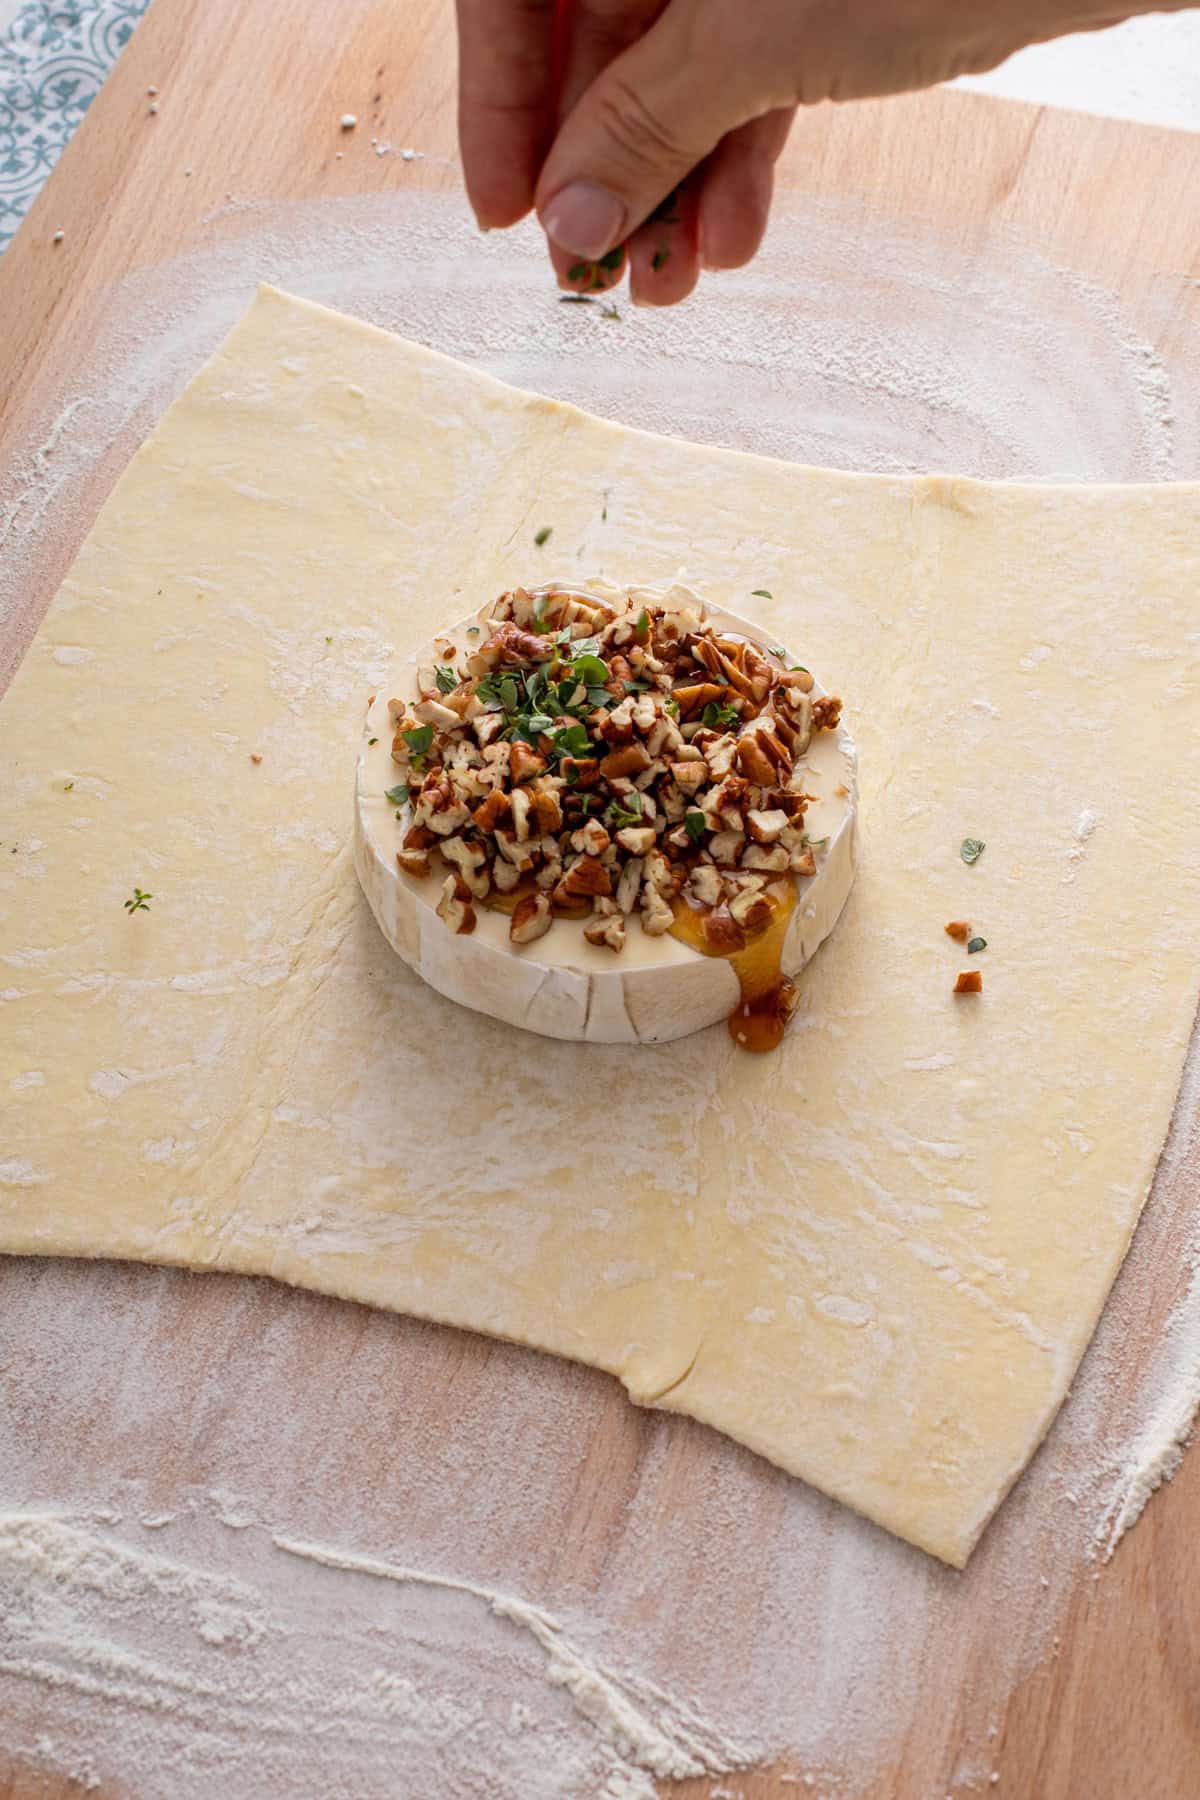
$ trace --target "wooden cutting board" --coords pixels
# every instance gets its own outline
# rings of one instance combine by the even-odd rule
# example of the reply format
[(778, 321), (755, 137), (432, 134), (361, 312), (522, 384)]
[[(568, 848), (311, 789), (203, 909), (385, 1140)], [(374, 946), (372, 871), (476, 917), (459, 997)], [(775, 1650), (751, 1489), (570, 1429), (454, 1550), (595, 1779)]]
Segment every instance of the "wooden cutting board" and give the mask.
[[(213, 217), (229, 195), (277, 202), (395, 189), (390, 158), (338, 157), (338, 115), (355, 110), (362, 131), (428, 153), (405, 178), (432, 187), (455, 187), (453, 30), (448, 6), (429, 0), (157, 0), (0, 268), (0, 467), (87, 369), (90, 344), (109, 322), (118, 279), (241, 229), (237, 211)], [(871, 202), (965, 249), (1003, 228), (1021, 234), (1057, 264), (1117, 292), (1127, 321), (1169, 360), (1200, 317), (1200, 138), (947, 93), (810, 114), (799, 123), (780, 174), (782, 184), (834, 203)], [(979, 1617), (959, 1665), (935, 1671), (924, 1703), (897, 1735), (888, 1764), (868, 1784), (835, 1789), (881, 1800), (964, 1792), (954, 1775), (969, 1712), (996, 1721), (990, 1751), (1003, 1766), (1003, 1795), (1111, 1800), (1137, 1793), (1167, 1800), (1200, 1792), (1200, 1602), (1200, 1456), (1192, 1456), (1096, 1581), (1082, 1576), (1053, 1653), (1011, 1692), (994, 1684), (993, 1634), (1020, 1628), (1002, 1609)], [(185, 1395), (197, 1368), (236, 1350), (251, 1306), (256, 1333), (301, 1303), (309, 1309), (314, 1381), (352, 1370), (366, 1331), (364, 1311), (258, 1284), (78, 1266), (79, 1303), (147, 1303), (144, 1343)], [(611, 1383), (593, 1390), (598, 1420), (570, 1518), (564, 1519), (553, 1565), (598, 1582), (647, 1442), (644, 1421)], [(464, 1334), (390, 1321), (416, 1363), (402, 1402), (449, 1435), (480, 1385), (493, 1346)], [(55, 1733), (56, 1693), (30, 1684), (20, 1718), (0, 1722), (0, 1798), (73, 1794), (19, 1759), (15, 1747)], [(128, 1465), (128, 1444), (82, 1426), (78, 1410), (37, 1421), (44, 1469), (83, 1468), (99, 1483)], [(137, 1449), (138, 1466), (163, 1509), (206, 1473), (205, 1423), (199, 1411), (169, 1443), (150, 1432)], [(84, 521), (60, 535), (36, 573), (34, 605), (0, 645), (0, 678), (17, 657), (77, 548)], [(384, 1478), (396, 1424), (383, 1417), (344, 1478), (348, 1491)], [(786, 1766), (727, 1778), (726, 1789), (750, 1800), (787, 1800), (801, 1789)], [(673, 1504), (677, 1529), (685, 1530), (689, 1496), (703, 1481), (705, 1451), (682, 1453)], [(0, 1267), (0, 1306), (13, 1305), (42, 1279), (36, 1262)], [(86, 500), (93, 516), (126, 451), (95, 461)], [(110, 1417), (121, 1372), (96, 1371), (91, 1417)], [(23, 1369), (3, 1369), (9, 1400), (21, 1405)], [(711, 1781), (663, 1785), (678, 1796), (709, 1794)], [(31, 1496), (7, 1491), (0, 1470), (0, 1506), (25, 1504)], [(161, 91), (158, 114), (149, 113), (150, 87)]]

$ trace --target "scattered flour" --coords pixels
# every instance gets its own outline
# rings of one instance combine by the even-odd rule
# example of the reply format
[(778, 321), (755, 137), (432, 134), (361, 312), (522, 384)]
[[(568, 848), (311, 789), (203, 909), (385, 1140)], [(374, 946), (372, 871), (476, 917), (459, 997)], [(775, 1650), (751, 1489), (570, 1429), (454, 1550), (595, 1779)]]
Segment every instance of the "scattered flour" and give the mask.
[(1166, 1381), (1159, 1370), (1160, 1391), (1128, 1452), (1121, 1472), (1117, 1502), (1101, 1530), (1106, 1561), (1126, 1531), (1137, 1522), (1153, 1493), (1176, 1472), (1192, 1439), (1200, 1400), (1200, 1267), (1194, 1268), (1188, 1288), (1170, 1315), (1156, 1363), (1165, 1365)]
[[(980, 1617), (1000, 1616), (987, 1691), (964, 1690), (945, 1729), (942, 1786), (991, 1781), (995, 1706), (1046, 1655), (1082, 1568), (1106, 1555), (1177, 1461), (1200, 1394), (1200, 1237), (1193, 1176), (1200, 1080), (1193, 1057), (1151, 1205), (1066, 1407), (963, 1575), (956, 1575), (690, 1420), (635, 1412), (607, 1377), (547, 1357), (255, 1281), (71, 1262), (0, 1265), (0, 1508), (0, 1709), (7, 1749), (35, 1770), (170, 1800), (400, 1792), (507, 1800), (650, 1800), (657, 1775), (724, 1772), (774, 1756), (798, 1791), (842, 1794), (886, 1767), (934, 1669), (956, 1668)], [(1000, 233), (967, 253), (872, 212), (796, 203), (780, 212), (761, 262), (666, 315), (558, 304), (534, 229), (479, 238), (455, 197), (413, 193), (268, 210), (230, 199), (190, 255), (129, 277), (97, 310), (85, 389), (60, 392), (0, 480), (0, 686), (17, 660), (109, 484), (264, 278), (397, 330), (514, 381), (637, 425), (807, 461), (892, 472), (939, 468), (993, 477), (1111, 481), (1200, 474), (1200, 440), (1173, 391), (1194, 392), (1195, 361), (1169, 371), (1108, 295)], [(26, 1203), (37, 1169), (0, 1160), (0, 1206)], [(1068, 832), (1072, 868), (1101, 821), (1087, 808)], [(98, 1070), (101, 1090), (133, 1089), (137, 1072)], [(309, 1228), (337, 1232), (336, 1198)]]
[[(420, 1589), (416, 1603), (379, 1609), (359, 1666), (346, 1681), (330, 1651), (345, 1627), (340, 1583), (319, 1580), (301, 1608), (288, 1574), (263, 1539), (265, 1582), (210, 1572), (147, 1549), (100, 1521), (34, 1511), (0, 1515), (0, 1675), (57, 1691), (56, 1719), (86, 1715), (94, 1702), (126, 1717), (134, 1739), (155, 1737), (172, 1796), (209, 1795), (218, 1770), (222, 1793), (251, 1792), (256, 1762), (264, 1775), (293, 1763), (308, 1770), (306, 1792), (343, 1790), (356, 1777), (391, 1793), (387, 1774), (419, 1744), (434, 1753), (442, 1792), (513, 1796), (513, 1800), (592, 1793), (652, 1800), (651, 1774), (678, 1777), (741, 1766), (749, 1755), (710, 1732), (692, 1712), (603, 1668), (569, 1642), (559, 1622), (535, 1607), (475, 1585), (400, 1568), (317, 1544), (277, 1538), (277, 1549), (316, 1565)], [(481, 1627), (472, 1600), (537, 1643), (549, 1682), (569, 1696), (585, 1729), (563, 1733), (561, 1711), (504, 1625)], [(431, 1674), (432, 1665), (463, 1653), (474, 1637), (476, 1690), (453, 1697)], [(60, 1740), (44, 1733), (26, 1747), (39, 1761), (77, 1774), (81, 1758), (59, 1756)], [(99, 1781), (103, 1755), (88, 1764), (88, 1780)], [(191, 1767), (191, 1744), (203, 1749), (203, 1767)], [(420, 1783), (405, 1792), (434, 1792)]]
[[(1153, 1200), (1168, 1240), (1160, 1254), (1159, 1293), (1166, 1289), (1168, 1272), (1175, 1269), (1186, 1283), (1163, 1321), (1161, 1304), (1149, 1313), (1151, 1353), (1128, 1432), (1116, 1438), (1116, 1456), (1109, 1472), (1109, 1501), (1095, 1527), (1095, 1547), (1107, 1562), (1125, 1533), (1137, 1522), (1154, 1492), (1177, 1471), (1195, 1429), (1200, 1407), (1200, 1219), (1196, 1210), (1195, 1171), (1200, 1145), (1200, 1048), (1194, 1035), (1170, 1134), (1160, 1162)], [(1149, 1221), (1144, 1221), (1140, 1235), (1146, 1235)]]
[(1092, 808), (1086, 806), (1080, 811), (1074, 827), (1072, 839), (1066, 851), (1067, 868), (1062, 878), (1064, 883), (1069, 884), (1075, 880), (1079, 866), (1086, 854), (1087, 846), (1102, 821), (1100, 814)]
[[(275, 1536), (275, 1547), (319, 1564), (390, 1581), (469, 1594), (484, 1602), (493, 1613), (529, 1632), (546, 1653), (548, 1680), (568, 1690), (580, 1712), (614, 1745), (620, 1756), (656, 1775), (678, 1779), (748, 1762), (748, 1753), (726, 1742), (708, 1743), (682, 1723), (649, 1717), (627, 1691), (635, 1686), (628, 1677), (623, 1678), (591, 1661), (567, 1641), (560, 1622), (537, 1607), (475, 1584), (398, 1567), (331, 1548)], [(662, 1696), (651, 1693), (656, 1706)]]

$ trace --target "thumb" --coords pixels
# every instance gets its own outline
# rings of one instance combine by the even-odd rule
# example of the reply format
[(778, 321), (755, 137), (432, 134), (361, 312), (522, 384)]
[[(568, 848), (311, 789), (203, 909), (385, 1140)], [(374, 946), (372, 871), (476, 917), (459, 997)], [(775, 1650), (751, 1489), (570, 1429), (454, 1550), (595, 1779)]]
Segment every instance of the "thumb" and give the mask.
[(581, 97), (560, 128), (543, 166), (535, 199), (539, 219), (552, 242), (571, 255), (595, 261), (625, 240), (729, 132), (768, 108), (772, 99), (758, 96), (744, 45), (722, 43), (712, 20), (703, 19), (704, 7), (673, 1), (646, 34), (608, 65)]

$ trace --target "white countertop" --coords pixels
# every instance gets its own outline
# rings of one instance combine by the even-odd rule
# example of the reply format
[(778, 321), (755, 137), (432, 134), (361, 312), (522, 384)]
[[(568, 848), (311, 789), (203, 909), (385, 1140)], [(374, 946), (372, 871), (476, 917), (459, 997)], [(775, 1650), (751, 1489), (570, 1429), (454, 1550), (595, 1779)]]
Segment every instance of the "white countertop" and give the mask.
[(988, 75), (965, 79), (957, 85), (1010, 98), (1079, 109), (1145, 123), (1200, 130), (1200, 9), (1181, 13), (1148, 15), (1103, 32), (1076, 35), (1025, 50)]

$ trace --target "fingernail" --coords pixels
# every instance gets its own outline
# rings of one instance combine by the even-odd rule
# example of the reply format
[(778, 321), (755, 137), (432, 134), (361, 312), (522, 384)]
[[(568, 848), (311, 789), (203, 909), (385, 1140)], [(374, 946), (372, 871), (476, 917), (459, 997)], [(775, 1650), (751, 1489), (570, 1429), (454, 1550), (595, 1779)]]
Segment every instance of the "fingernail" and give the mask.
[(541, 222), (548, 236), (563, 250), (573, 255), (590, 260), (597, 260), (622, 236), (626, 207), (615, 194), (591, 182), (577, 181), (569, 184), (551, 199), (541, 214)]

